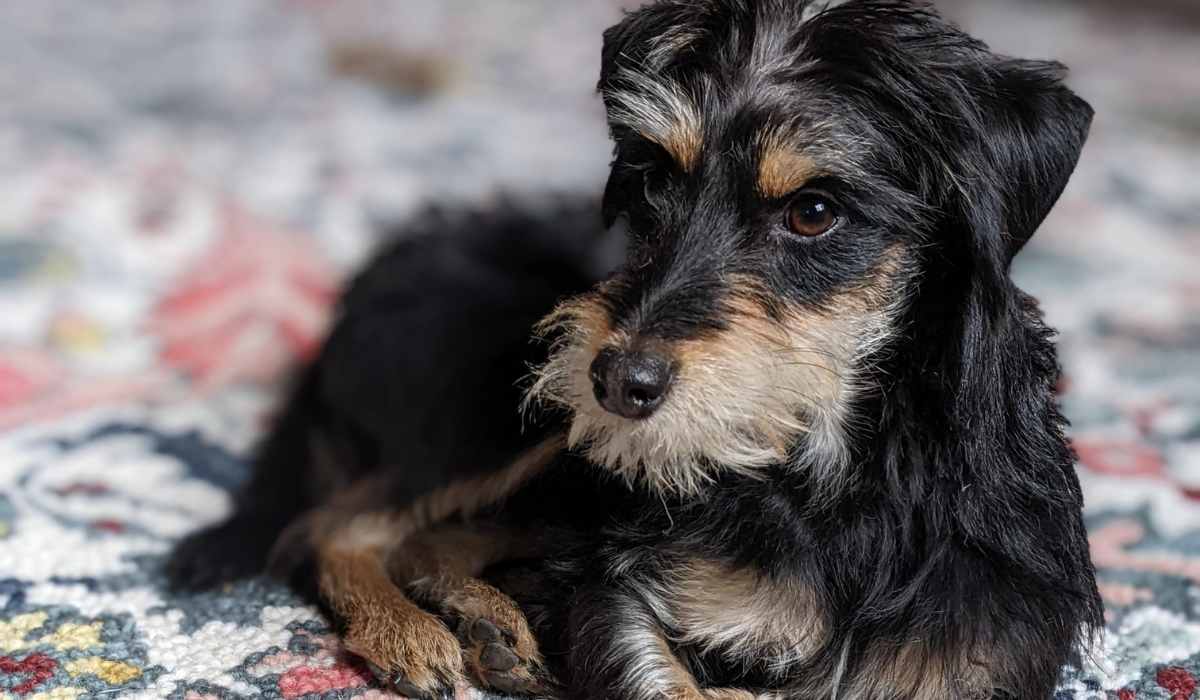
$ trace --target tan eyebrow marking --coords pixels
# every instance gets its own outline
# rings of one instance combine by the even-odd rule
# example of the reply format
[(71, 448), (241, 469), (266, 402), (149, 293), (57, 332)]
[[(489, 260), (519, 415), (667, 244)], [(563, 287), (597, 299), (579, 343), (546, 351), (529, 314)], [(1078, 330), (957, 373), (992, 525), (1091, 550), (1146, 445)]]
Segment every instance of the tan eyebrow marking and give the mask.
[(608, 92), (605, 96), (609, 106), (609, 119), (611, 123), (627, 126), (645, 138), (662, 146), (684, 171), (691, 172), (699, 160), (703, 144), (704, 130), (700, 111), (693, 98), (676, 82), (624, 70), (621, 79), (626, 87)]
[(757, 140), (759, 155), (759, 165), (757, 183), (759, 191), (766, 197), (783, 197), (799, 189), (821, 172), (812, 159), (800, 152), (801, 145), (792, 137), (778, 129), (767, 129), (759, 133)]

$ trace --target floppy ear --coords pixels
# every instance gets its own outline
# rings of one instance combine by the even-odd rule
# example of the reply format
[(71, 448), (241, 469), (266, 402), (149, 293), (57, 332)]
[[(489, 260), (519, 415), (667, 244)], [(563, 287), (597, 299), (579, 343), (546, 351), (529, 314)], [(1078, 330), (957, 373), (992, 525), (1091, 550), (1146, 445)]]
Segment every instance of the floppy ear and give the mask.
[[(611, 114), (613, 93), (630, 74), (644, 74), (660, 71), (672, 56), (670, 45), (679, 38), (679, 32), (686, 29), (695, 11), (694, 4), (681, 0), (665, 0), (642, 8), (626, 15), (625, 19), (604, 31), (600, 77), (597, 88)], [(610, 227), (624, 212), (622, 204), (641, 194), (620, 166), (622, 143), (626, 127), (614, 125), (609, 128), (616, 145), (616, 157), (605, 189), (602, 206), (605, 225)]]
[(598, 90), (605, 95), (613, 86), (614, 81), (622, 69), (639, 72), (660, 70), (671, 57), (670, 45), (679, 38), (678, 32), (686, 27), (694, 17), (696, 10), (695, 5), (685, 0), (663, 0), (627, 14), (622, 21), (604, 31), (601, 59), (601, 68)]
[(973, 227), (977, 231), (987, 231), (988, 240), (976, 242), (987, 247), (1006, 266), (1032, 236), (1061, 195), (1077, 163), (1093, 117), (1093, 110), (1088, 104), (1063, 85), (1059, 77), (1063, 70), (1059, 64), (1005, 59), (991, 67), (996, 72), (980, 102), (982, 164), (965, 164), (973, 182), (966, 186)]

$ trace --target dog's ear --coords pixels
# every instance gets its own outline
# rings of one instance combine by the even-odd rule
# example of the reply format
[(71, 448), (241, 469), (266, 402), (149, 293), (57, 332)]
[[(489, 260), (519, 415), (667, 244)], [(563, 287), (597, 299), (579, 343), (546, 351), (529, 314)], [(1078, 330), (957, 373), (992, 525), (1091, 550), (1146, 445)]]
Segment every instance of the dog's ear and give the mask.
[(983, 233), (987, 240), (976, 241), (1006, 266), (1029, 240), (1060, 197), (1078, 161), (1093, 115), (1091, 106), (1061, 83), (1062, 66), (1051, 63), (1001, 59), (988, 68), (992, 74), (978, 97), (981, 133), (978, 143), (979, 153), (964, 153), (960, 162), (967, 181), (954, 172), (955, 185), (964, 191), (973, 230)]
[(598, 89), (603, 96), (608, 94), (622, 71), (644, 72), (661, 70), (671, 57), (671, 49), (682, 37), (686, 36), (687, 28), (695, 18), (695, 5), (685, 0), (664, 0), (627, 14), (623, 20), (604, 31), (601, 58), (601, 69)]
[[(664, 0), (630, 13), (620, 22), (606, 30), (603, 35), (600, 79), (597, 87), (610, 114), (613, 107), (612, 95), (632, 76), (649, 75), (660, 71), (674, 58), (674, 49), (682, 45), (694, 16), (696, 4), (683, 0)], [(621, 166), (623, 127), (613, 126), (612, 133), (616, 146), (616, 155), (604, 193), (602, 210), (606, 227), (611, 225), (624, 214), (623, 205), (640, 195), (631, 179)]]

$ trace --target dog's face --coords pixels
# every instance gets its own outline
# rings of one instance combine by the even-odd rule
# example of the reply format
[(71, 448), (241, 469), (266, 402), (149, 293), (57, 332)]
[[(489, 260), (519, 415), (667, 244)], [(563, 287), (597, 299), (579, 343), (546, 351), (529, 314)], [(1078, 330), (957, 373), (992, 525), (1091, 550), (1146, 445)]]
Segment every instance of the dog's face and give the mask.
[(856, 394), (870, 388), (870, 366), (904, 335), (904, 317), (928, 277), (961, 276), (965, 284), (1007, 289), (1007, 265), (1056, 200), (1078, 156), (1092, 114), (1085, 104), (1056, 82), (1051, 66), (1000, 59), (925, 9), (883, 0), (855, 0), (824, 11), (790, 0), (669, 0), (633, 13), (606, 34), (600, 86), (617, 150), (605, 196), (605, 217), (628, 219), (630, 235), (629, 261), (593, 294), (564, 304), (546, 323), (562, 334), (532, 393), (562, 402), (574, 412), (571, 439), (601, 464), (665, 489), (692, 491), (719, 469), (753, 471), (776, 464), (811, 468), (820, 487), (833, 488), (844, 475)]

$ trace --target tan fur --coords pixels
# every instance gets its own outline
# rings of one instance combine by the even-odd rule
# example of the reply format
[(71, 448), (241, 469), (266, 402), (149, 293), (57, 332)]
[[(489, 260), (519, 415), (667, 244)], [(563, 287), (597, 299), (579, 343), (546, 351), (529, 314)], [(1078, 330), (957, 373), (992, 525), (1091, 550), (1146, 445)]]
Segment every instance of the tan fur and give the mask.
[(990, 667), (999, 660), (982, 655), (962, 651), (952, 657), (935, 654), (926, 649), (920, 639), (898, 643), (876, 642), (868, 652), (868, 661), (846, 693), (839, 693), (839, 697), (848, 700), (874, 700), (894, 697), (909, 700), (989, 700), (998, 689), (993, 685), (993, 674)]
[(755, 137), (755, 147), (759, 160), (759, 168), (756, 174), (756, 184), (762, 195), (770, 197), (784, 197), (800, 189), (814, 179), (832, 173), (852, 179), (864, 176), (863, 160), (867, 153), (867, 146), (855, 134), (845, 133), (837, 123), (825, 119), (801, 124), (773, 124), (762, 128)]
[(350, 487), (334, 493), (324, 505), (309, 511), (289, 524), (276, 540), (268, 558), (268, 570), (288, 572), (310, 551), (319, 551), (333, 542), (356, 544), (363, 549), (388, 547), (391, 542), (387, 534), (403, 530), (399, 523), (412, 523), (389, 509), (386, 488), (376, 474), (359, 479)]
[(685, 172), (691, 172), (698, 163), (704, 140), (704, 132), (702, 116), (694, 95), (688, 94), (684, 87), (668, 78), (623, 70), (617, 78), (622, 88), (608, 90), (605, 94), (610, 124), (626, 126), (645, 138), (662, 146)]
[(695, 560), (682, 571), (670, 599), (672, 621), (678, 635), (675, 641), (695, 645), (703, 650), (716, 652), (736, 661), (765, 661), (780, 671), (809, 657), (823, 645), (828, 637), (828, 623), (811, 594), (797, 582), (774, 580), (747, 569), (732, 569), (715, 561)]
[(414, 504), (412, 511), (414, 516), (423, 526), (441, 521), (452, 515), (468, 516), (507, 497), (519, 486), (543, 470), (564, 447), (563, 436), (556, 435), (544, 441), (524, 454), (503, 470), (477, 478), (455, 482)]
[(549, 438), (520, 456), (505, 469), (473, 478), (456, 481), (418, 500), (409, 509), (398, 511), (384, 507), (368, 507), (368, 503), (379, 503), (380, 493), (386, 493), (381, 484), (372, 479), (365, 480), (346, 493), (337, 495), (311, 519), (310, 537), (317, 543), (332, 541), (346, 548), (375, 548), (384, 550), (397, 545), (413, 533), (453, 516), (469, 516), (509, 495), (521, 484), (544, 469), (564, 445), (564, 438), (557, 435)]
[(759, 190), (765, 197), (778, 198), (784, 197), (798, 190), (821, 172), (812, 159), (801, 152), (801, 145), (778, 129), (768, 129), (760, 134), (758, 140), (759, 166), (757, 184)]
[(438, 606), (443, 614), (459, 619), (467, 672), (486, 685), (485, 669), (478, 659), (484, 645), (470, 643), (465, 631), (478, 619), (489, 620), (512, 639), (510, 647), (523, 663), (509, 673), (523, 678), (527, 686), (535, 683), (535, 672), (543, 665), (535, 638), (524, 615), (514, 601), (490, 585), (476, 578), (488, 565), (508, 558), (533, 556), (538, 553), (538, 544), (533, 537), (498, 528), (443, 526), (413, 536), (389, 555), (388, 572), (395, 583), (420, 598)]
[(459, 642), (440, 620), (417, 607), (394, 586), (379, 564), (380, 552), (372, 549), (350, 550), (332, 546), (318, 552), (319, 584), (325, 599), (335, 614), (345, 623), (344, 644), (347, 649), (372, 663), (390, 676), (403, 670), (405, 681), (432, 693), (440, 684), (452, 685), (459, 680), (462, 662)]
[(845, 459), (845, 406), (852, 393), (862, 390), (858, 378), (861, 363), (889, 334), (902, 279), (899, 249), (893, 251), (870, 280), (834, 295), (819, 307), (795, 305), (778, 309), (777, 318), (762, 300), (770, 297), (752, 279), (731, 280), (732, 293), (725, 301), (730, 329), (672, 345), (671, 351), (678, 367), (672, 389), (662, 406), (648, 418), (636, 422), (608, 413), (595, 401), (587, 369), (601, 346), (629, 341), (614, 333), (602, 303), (595, 297), (584, 297), (563, 305), (543, 323), (543, 331), (561, 333), (548, 362), (540, 369), (526, 401), (549, 400), (569, 407), (574, 414), (567, 444), (584, 447), (591, 459), (631, 481), (641, 480), (660, 490), (692, 494), (713, 478), (712, 470), (729, 470), (754, 475), (763, 467), (780, 463), (803, 436), (803, 452), (795, 458), (812, 470), (818, 490), (836, 489), (847, 474), (837, 466)]
[[(500, 500), (545, 467), (564, 445), (561, 437), (551, 437), (517, 459), (505, 470), (452, 484), (424, 498), (403, 512), (379, 506), (387, 494), (376, 478), (365, 478), (352, 489), (337, 495), (302, 521), (306, 536), (316, 551), (320, 594), (345, 627), (345, 646), (389, 674), (402, 670), (406, 681), (432, 693), (439, 684), (453, 684), (461, 675), (463, 660), (459, 642), (441, 621), (410, 602), (383, 569), (385, 555), (420, 532), (453, 515), (467, 516)], [(535, 662), (538, 658), (526, 622), (509, 599), (472, 578), (487, 562), (482, 549), (460, 552), (457, 559), (437, 556), (431, 543), (424, 541), (424, 558), (415, 558), (404, 571), (407, 583), (426, 577), (439, 581), (428, 593), (442, 596), (444, 604), (470, 614), (500, 611), (497, 626), (503, 621), (523, 639), (525, 658)]]
[(726, 688), (705, 688), (701, 690), (702, 695), (705, 700), (763, 700), (769, 696), (755, 693), (744, 689)]

